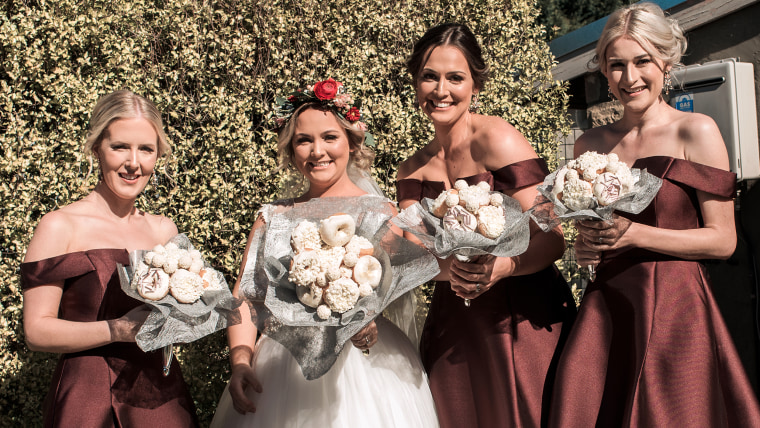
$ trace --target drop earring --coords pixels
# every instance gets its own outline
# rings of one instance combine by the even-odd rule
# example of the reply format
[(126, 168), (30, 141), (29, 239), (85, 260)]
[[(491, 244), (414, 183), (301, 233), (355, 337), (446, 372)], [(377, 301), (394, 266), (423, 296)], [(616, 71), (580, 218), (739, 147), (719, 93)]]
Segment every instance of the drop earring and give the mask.
[(476, 92), (473, 97), (471, 103), (469, 107), (469, 111), (473, 113), (475, 113), (480, 109), (481, 105), (478, 99), (478, 95)]
[(612, 92), (610, 87), (608, 85), (608, 95), (611, 100), (617, 100), (617, 99)]
[(669, 93), (672, 88), (672, 79), (670, 71), (666, 71), (664, 75), (663, 90), (665, 94), (665, 95), (669, 95)]

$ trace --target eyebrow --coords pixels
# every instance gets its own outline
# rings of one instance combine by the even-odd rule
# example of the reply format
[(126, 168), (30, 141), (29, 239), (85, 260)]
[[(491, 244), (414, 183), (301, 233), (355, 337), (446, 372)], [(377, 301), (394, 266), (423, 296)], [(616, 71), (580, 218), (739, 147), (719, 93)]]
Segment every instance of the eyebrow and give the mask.
[[(445, 74), (453, 74), (451, 73), (458, 74), (466, 74), (465, 71), (455, 70), (447, 73)], [(439, 72), (433, 69), (425, 67), (422, 71), (423, 72), (427, 71), (436, 73), (440, 74)]]
[[(635, 60), (641, 59), (647, 57), (652, 57), (652, 55), (647, 53), (640, 55), (633, 58)], [(615, 61), (621, 61), (624, 59), (615, 57), (610, 57), (609, 59), (608, 57), (608, 62)]]

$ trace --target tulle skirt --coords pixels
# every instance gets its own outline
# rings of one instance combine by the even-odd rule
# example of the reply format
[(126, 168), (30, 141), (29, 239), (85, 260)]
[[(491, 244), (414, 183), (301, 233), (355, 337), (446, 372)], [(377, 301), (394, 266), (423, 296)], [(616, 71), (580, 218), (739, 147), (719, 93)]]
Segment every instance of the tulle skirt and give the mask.
[(255, 362), (255, 371), (264, 391), (259, 394), (249, 389), (249, 396), (257, 406), (256, 413), (239, 414), (234, 410), (228, 388), (223, 391), (211, 427), (330, 427), (334, 428), (373, 427), (381, 428), (404, 427), (438, 427), (436, 412), (427, 379), (413, 344), (396, 326), (380, 317), (377, 321), (378, 340), (367, 356), (348, 342), (335, 364), (324, 376), (310, 381), (305, 379), (296, 361), (282, 345), (265, 336), (261, 338)]

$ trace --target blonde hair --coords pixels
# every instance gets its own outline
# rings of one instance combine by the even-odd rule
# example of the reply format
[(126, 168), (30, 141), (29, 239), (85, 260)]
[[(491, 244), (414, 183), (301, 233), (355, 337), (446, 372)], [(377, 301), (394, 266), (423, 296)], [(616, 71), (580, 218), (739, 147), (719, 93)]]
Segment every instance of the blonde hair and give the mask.
[(292, 143), (295, 132), (295, 124), (299, 115), (308, 108), (331, 113), (345, 131), (349, 142), (349, 147), (353, 150), (350, 154), (350, 159), (357, 168), (364, 171), (368, 171), (374, 159), (375, 154), (371, 149), (364, 144), (364, 140), (365, 132), (350, 124), (346, 119), (329, 107), (316, 103), (307, 103), (298, 107), (294, 112), (288, 121), (279, 132), (277, 148), (279, 163), (278, 170), (282, 170), (289, 167), (293, 164), (294, 151)]
[(105, 136), (108, 127), (114, 120), (123, 119), (142, 118), (149, 121), (157, 134), (157, 145), (158, 157), (171, 154), (172, 149), (167, 140), (160, 113), (154, 104), (149, 100), (128, 90), (118, 90), (100, 98), (93, 110), (89, 125), (89, 129), (83, 149), (84, 153), (91, 158), (93, 153), (98, 150), (100, 144)]
[(623, 7), (618, 9), (610, 15), (596, 46), (596, 54), (590, 62), (591, 69), (604, 71), (607, 65), (606, 52), (610, 44), (622, 37), (626, 37), (637, 42), (652, 57), (663, 61), (665, 66), (678, 64), (686, 50), (687, 42), (682, 30), (675, 19), (666, 16), (661, 8), (653, 3), (644, 2)]

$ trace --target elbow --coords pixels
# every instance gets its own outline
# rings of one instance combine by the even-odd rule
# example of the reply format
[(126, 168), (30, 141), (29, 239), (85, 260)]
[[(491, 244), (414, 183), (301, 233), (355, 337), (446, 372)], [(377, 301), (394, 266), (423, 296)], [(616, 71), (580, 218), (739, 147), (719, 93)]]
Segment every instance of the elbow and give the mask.
[(719, 260), (726, 260), (730, 258), (734, 254), (736, 247), (736, 240), (734, 239), (719, 246), (716, 250), (715, 258)]
[(45, 351), (44, 345), (41, 340), (41, 339), (34, 329), (26, 327), (24, 327), (24, 331), (25, 341), (27, 348), (31, 351)]

